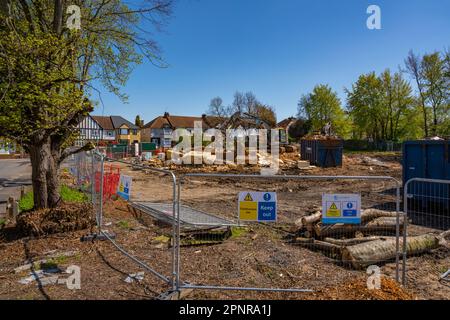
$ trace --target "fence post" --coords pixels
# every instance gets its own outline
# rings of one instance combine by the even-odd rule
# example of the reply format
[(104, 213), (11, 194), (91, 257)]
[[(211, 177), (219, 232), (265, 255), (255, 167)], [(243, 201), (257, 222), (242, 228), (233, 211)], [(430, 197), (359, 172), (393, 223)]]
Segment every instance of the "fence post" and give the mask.
[(96, 184), (95, 177), (95, 154), (92, 150), (91, 153), (91, 200), (94, 207), (95, 209), (95, 182)]
[(400, 188), (399, 183), (397, 183), (396, 192), (396, 270), (395, 274), (396, 282), (399, 283), (399, 266), (400, 246), (399, 240), (400, 236), (400, 205), (399, 201), (400, 195)]
[(99, 210), (98, 225), (99, 231), (101, 234), (102, 230), (102, 226), (103, 206), (103, 200), (104, 176), (104, 156), (102, 155), (100, 155), (101, 170), (100, 179), (100, 197)]

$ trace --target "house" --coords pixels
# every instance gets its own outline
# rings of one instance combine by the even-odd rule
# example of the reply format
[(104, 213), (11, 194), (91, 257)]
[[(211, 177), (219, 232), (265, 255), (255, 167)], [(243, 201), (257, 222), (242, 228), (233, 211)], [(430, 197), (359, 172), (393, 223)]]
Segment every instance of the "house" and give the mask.
[(278, 130), (279, 128), (280, 139), (280, 143), (283, 144), (288, 144), (289, 142), (289, 128), (298, 120), (294, 117), (290, 117), (280, 121), (277, 125)]
[(103, 134), (103, 129), (99, 124), (92, 116), (88, 115), (89, 116), (84, 117), (77, 127), (79, 134), (75, 143), (76, 146), (81, 146), (88, 142), (98, 143), (101, 139)]
[(89, 141), (98, 144), (118, 143), (129, 144), (137, 142), (140, 142), (140, 132), (139, 127), (120, 116), (94, 116), (88, 115), (78, 124), (79, 136), (76, 142), (76, 145), (82, 145)]
[(140, 128), (134, 124), (124, 118), (120, 116), (110, 116), (111, 121), (113, 126), (115, 130), (116, 137), (116, 141), (120, 144), (128, 144), (128, 145), (141, 142), (141, 135)]
[(103, 116), (92, 116), (92, 119), (100, 126), (101, 130), (100, 140), (102, 140), (108, 142), (112, 142), (116, 140), (116, 136), (115, 132), (114, 127), (110, 118), (111, 117)]
[(142, 128), (141, 132), (142, 142), (151, 142), (155, 143), (160, 147), (164, 148), (168, 148), (172, 147), (172, 134), (174, 130), (179, 129), (185, 129), (192, 133), (196, 121), (201, 122), (204, 131), (209, 126), (204, 122), (202, 117), (184, 116), (177, 116), (171, 115), (166, 111), (163, 116), (159, 116), (148, 123)]

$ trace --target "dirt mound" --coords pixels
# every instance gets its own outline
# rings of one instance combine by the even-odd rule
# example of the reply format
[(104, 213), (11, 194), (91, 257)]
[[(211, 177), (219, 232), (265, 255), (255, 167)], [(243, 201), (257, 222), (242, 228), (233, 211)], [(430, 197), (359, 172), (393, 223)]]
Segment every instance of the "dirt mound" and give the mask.
[(19, 232), (24, 235), (29, 235), (40, 236), (44, 235), (85, 229), (93, 227), (95, 224), (95, 217), (91, 203), (65, 203), (56, 208), (36, 210), (19, 214), (16, 220), (17, 222), (16, 227)]
[(381, 278), (381, 288), (369, 290), (367, 287), (366, 279), (363, 277), (359, 277), (356, 279), (335, 287), (327, 288), (318, 293), (314, 294), (314, 299), (337, 300), (414, 300), (415, 296), (410, 293), (400, 286), (395, 280), (384, 277)]

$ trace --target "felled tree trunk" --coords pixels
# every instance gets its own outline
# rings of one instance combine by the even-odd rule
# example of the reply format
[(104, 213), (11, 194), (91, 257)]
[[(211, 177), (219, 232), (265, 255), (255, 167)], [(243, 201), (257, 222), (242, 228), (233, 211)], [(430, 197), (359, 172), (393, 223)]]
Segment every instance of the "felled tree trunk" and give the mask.
[[(397, 217), (393, 216), (395, 217), (382, 217), (376, 218), (370, 221), (365, 225), (367, 226), (396, 226), (397, 224)], [(400, 225), (403, 225), (405, 217), (403, 215), (399, 217), (399, 221)]]
[[(336, 225), (324, 226), (315, 226), (314, 230), (317, 237), (322, 238), (329, 237), (340, 238), (344, 237), (347, 238), (354, 238), (357, 233), (361, 233), (365, 235), (394, 235), (396, 232), (396, 224), (377, 225), (371, 226), (351, 225), (347, 225), (337, 224)], [(400, 224), (400, 233), (403, 229), (403, 224)]]
[(361, 216), (361, 223), (364, 224), (375, 219), (383, 217), (393, 217), (393, 218), (397, 216), (396, 212), (387, 211), (371, 208), (362, 211)]
[[(370, 265), (394, 259), (396, 256), (396, 238), (391, 238), (393, 239), (371, 241), (350, 246), (343, 248), (342, 253), (342, 260), (350, 263), (354, 268), (359, 269), (366, 267)], [(407, 238), (407, 254), (412, 255), (419, 254), (439, 247), (439, 244), (443, 237), (442, 235), (428, 234), (417, 236)], [(402, 238), (399, 241), (399, 248), (401, 249), (403, 245)]]
[(384, 240), (389, 238), (391, 237), (372, 236), (368, 236), (370, 237), (355, 238), (347, 239), (343, 239), (325, 238), (324, 241), (337, 245), (342, 246), (350, 246), (354, 245), (371, 241), (380, 240)]

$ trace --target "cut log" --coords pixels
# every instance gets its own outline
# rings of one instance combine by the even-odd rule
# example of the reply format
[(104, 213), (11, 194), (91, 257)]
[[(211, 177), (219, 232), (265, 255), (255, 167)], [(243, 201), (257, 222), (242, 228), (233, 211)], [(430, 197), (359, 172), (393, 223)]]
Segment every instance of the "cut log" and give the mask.
[[(368, 222), (377, 218), (384, 217), (396, 217), (397, 213), (395, 212), (382, 210), (371, 208), (363, 210), (362, 209), (361, 216), (361, 224), (365, 224)], [(399, 214), (402, 215), (402, 213)]]
[(339, 246), (331, 243), (313, 239), (311, 238), (296, 238), (295, 243), (303, 247), (324, 252), (324, 254), (332, 258), (341, 260), (342, 255), (342, 247)]
[[(362, 210), (361, 215), (361, 224), (363, 225), (370, 221), (375, 219), (384, 217), (389, 218), (396, 218), (397, 214), (396, 212), (380, 210), (378, 209), (371, 208), (369, 209)], [(316, 211), (314, 214), (302, 217), (296, 221), (296, 225), (300, 227), (305, 227), (317, 223), (321, 220), (322, 216), (321, 211)]]
[[(376, 218), (367, 223), (366, 226), (396, 226), (397, 222), (397, 217), (378, 217), (380, 218)], [(403, 225), (404, 221), (404, 217), (403, 215), (399, 217), (399, 221), (400, 225)]]
[(314, 213), (314, 214), (302, 217), (301, 220), (301, 224), (304, 228), (305, 227), (308, 225), (309, 225), (313, 224), (321, 220), (322, 215), (320, 211), (318, 211)]
[[(396, 257), (396, 238), (391, 239), (370, 241), (343, 248), (342, 253), (342, 259), (344, 262), (348, 262), (356, 269), (360, 269), (370, 265), (391, 260)], [(442, 239), (441, 235), (429, 234), (419, 235), (421, 236), (407, 237), (407, 255), (414, 255), (429, 251), (430, 250), (439, 247), (439, 243)], [(399, 247), (401, 251), (403, 244), (402, 239), (399, 239)]]
[[(365, 235), (395, 235), (396, 231), (396, 225), (369, 226), (356, 225), (352, 225), (334, 224), (336, 225), (327, 226), (315, 225), (315, 233), (317, 237), (323, 238), (327, 237), (340, 238), (344, 237), (347, 238), (354, 238), (356, 233), (361, 233)], [(402, 232), (404, 226), (400, 225), (400, 232)]]
[(344, 246), (351, 246), (353, 245), (371, 241), (380, 240), (385, 240), (393, 238), (391, 237), (370, 236), (368, 237), (359, 238), (343, 239), (325, 238), (324, 241), (327, 242), (337, 245)]

